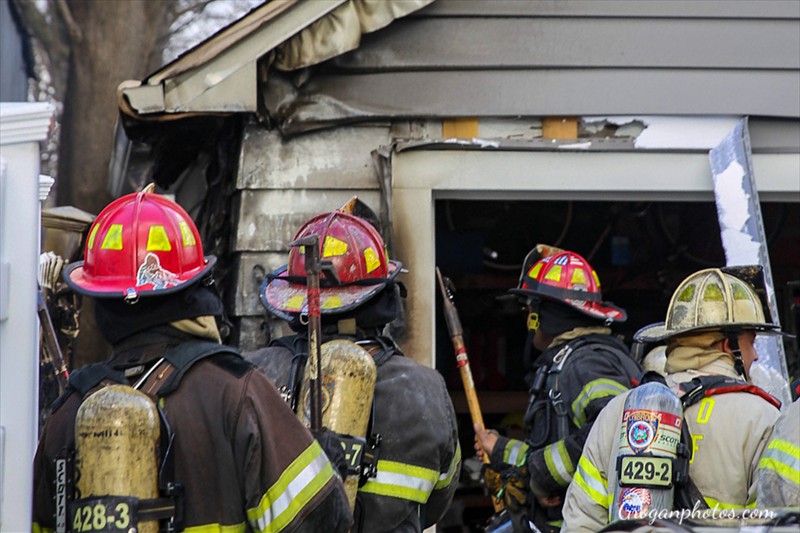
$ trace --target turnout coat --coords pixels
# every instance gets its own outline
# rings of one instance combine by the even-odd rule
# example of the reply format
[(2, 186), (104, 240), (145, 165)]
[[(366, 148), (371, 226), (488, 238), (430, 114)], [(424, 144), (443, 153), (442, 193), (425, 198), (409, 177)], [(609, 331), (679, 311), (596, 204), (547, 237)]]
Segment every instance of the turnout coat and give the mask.
[(185, 487), (185, 531), (299, 531), (311, 533), (322, 531), (346, 531), (352, 522), (342, 484), (321, 448), (282, 400), (272, 383), (233, 349), (180, 332), (170, 327), (161, 327), (131, 336), (116, 346), (108, 364), (89, 365), (72, 374), (67, 390), (57, 402), (44, 427), (34, 461), (34, 531), (52, 531), (55, 527), (55, 457), (75, 446), (74, 422), (79, 406), (87, 395), (108, 383), (128, 383), (124, 373), (134, 374), (131, 383), (153, 365), (159, 364), (144, 387), (162, 408), (174, 434), (174, 478)]
[[(357, 342), (372, 355), (377, 365), (377, 377), (370, 433), (381, 435), (381, 441), (378, 451), (377, 476), (369, 479), (358, 489), (352, 532), (420, 532), (442, 518), (454, 495), (460, 472), (461, 456), (454, 410), (443, 379), (439, 373), (404, 356), (391, 340), (383, 338)], [(294, 351), (286, 346), (297, 346), (297, 336), (277, 340), (272, 346), (244, 355), (248, 360), (256, 364), (280, 387), (289, 382)], [(305, 342), (300, 342), (296, 351), (305, 351)]]

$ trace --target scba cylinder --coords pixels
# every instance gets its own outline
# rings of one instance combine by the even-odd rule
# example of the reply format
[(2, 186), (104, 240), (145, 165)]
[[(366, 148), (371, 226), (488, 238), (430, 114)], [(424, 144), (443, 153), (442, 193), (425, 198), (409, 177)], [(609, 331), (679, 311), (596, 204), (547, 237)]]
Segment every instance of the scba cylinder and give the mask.
[(97, 530), (122, 530), (137, 527), (138, 533), (158, 533), (158, 520), (136, 523), (135, 511), (124, 498), (152, 499), (158, 497), (158, 448), (160, 429), (158, 413), (154, 402), (146, 395), (126, 385), (109, 385), (90, 395), (82, 404), (78, 411), (75, 424), (76, 454), (75, 458), (77, 499), (72, 520), (73, 530), (84, 533)]
[(620, 428), (616, 469), (617, 474), (611, 511), (611, 521), (646, 518), (661, 510), (672, 511), (674, 501), (674, 489), (673, 485), (675, 462), (683, 421), (683, 413), (680, 401), (669, 388), (659, 382), (650, 382), (634, 388), (626, 398)]
[[(377, 374), (377, 367), (371, 355), (365, 349), (350, 341), (344, 340), (335, 340), (324, 343), (321, 347), (322, 401), (322, 425), (337, 433), (361, 438), (365, 440), (370, 418)], [(309, 389), (309, 380), (315, 378), (311, 365), (307, 363), (301, 389), (301, 398), (299, 418), (308, 426), (311, 420)], [(352, 510), (354, 506), (359, 480), (356, 476), (349, 476), (345, 481), (345, 487)], [(353, 457), (361, 450), (347, 450)]]

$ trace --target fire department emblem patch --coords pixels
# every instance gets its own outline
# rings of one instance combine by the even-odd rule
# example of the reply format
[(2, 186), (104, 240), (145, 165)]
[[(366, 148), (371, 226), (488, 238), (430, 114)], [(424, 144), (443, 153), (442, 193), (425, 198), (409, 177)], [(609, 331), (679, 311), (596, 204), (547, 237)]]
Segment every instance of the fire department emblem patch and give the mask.
[(619, 501), (619, 516), (624, 519), (641, 517), (647, 513), (650, 508), (651, 500), (652, 502), (650, 491), (647, 489), (639, 487), (632, 487), (624, 489), (620, 494)]
[(639, 454), (647, 450), (654, 441), (658, 430), (659, 420), (655, 413), (648, 411), (634, 411), (626, 413), (627, 417), (627, 424), (626, 433), (628, 445), (635, 454)]

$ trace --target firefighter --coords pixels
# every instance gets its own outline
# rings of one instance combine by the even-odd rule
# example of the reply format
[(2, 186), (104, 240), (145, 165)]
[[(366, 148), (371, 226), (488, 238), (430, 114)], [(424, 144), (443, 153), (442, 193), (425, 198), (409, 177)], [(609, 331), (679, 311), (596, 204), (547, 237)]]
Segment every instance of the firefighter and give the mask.
[[(326, 275), (320, 277), (320, 295), (322, 343), (338, 338), (353, 341), (369, 352), (378, 367), (368, 433), (379, 444), (370, 452), (371, 464), (364, 464), (354, 507), (354, 532), (419, 532), (441, 519), (453, 498), (459, 477), (461, 458), (454, 410), (443, 379), (435, 370), (421, 365), (403, 354), (391, 336), (387, 325), (400, 317), (405, 289), (397, 279), (402, 263), (387, 259), (383, 241), (377, 227), (377, 217), (358, 200), (363, 216), (355, 216), (342, 210), (324, 213), (309, 219), (298, 232), (297, 239), (318, 235), (321, 260), (329, 265)], [(274, 340), (266, 347), (245, 356), (259, 365), (289, 398), (296, 397), (308, 352), (307, 318), (305, 301), (306, 285), (303, 255), (296, 247), (290, 251), (288, 264), (271, 273), (260, 287), (261, 302), (269, 313), (288, 322), (295, 334)]]
[[(735, 509), (753, 506), (755, 502), (755, 470), (766, 444), (771, 428), (779, 414), (779, 402), (748, 382), (750, 367), (758, 357), (754, 344), (757, 333), (778, 331), (778, 327), (766, 318), (760, 298), (752, 286), (742, 275), (746, 270), (710, 268), (691, 274), (675, 289), (664, 321), (638, 330), (635, 340), (643, 342), (667, 341), (666, 384), (682, 401), (683, 419), (680, 425), (689, 431), (684, 440), (689, 452), (688, 474), (691, 482), (674, 490), (695, 491), (691, 499), (675, 497), (681, 509)], [(648, 489), (633, 487), (635, 494), (622, 491), (618, 502), (614, 497), (620, 483), (616, 465), (623, 411), (628, 393), (612, 400), (600, 414), (587, 440), (564, 505), (564, 531), (598, 531), (610, 522), (608, 518), (634, 501), (637, 515), (647, 515), (650, 501)]]
[(775, 425), (773, 433), (765, 452), (759, 461), (756, 477), (757, 481), (757, 503), (759, 508), (788, 508), (796, 510), (800, 507), (800, 400), (796, 400), (787, 406)]
[(528, 379), (530, 387), (530, 402), (524, 421), (528, 437), (524, 442), (502, 437), (476, 426), (476, 452), (488, 454), (491, 463), (484, 468), (484, 482), (490, 491), (503, 499), (516, 531), (554, 531), (560, 528), (563, 496), (572, 478), (586, 437), (599, 412), (608, 401), (627, 390), (641, 372), (641, 366), (630, 356), (628, 347), (611, 332), (610, 325), (627, 320), (624, 310), (602, 300), (599, 279), (590, 264), (576, 252), (562, 251), (542, 258), (539, 246), (529, 253), (524, 262), (518, 287), (509, 291), (524, 298), (528, 309), (529, 344), (541, 352)]
[[(65, 269), (64, 278), (73, 290), (94, 299), (100, 332), (114, 349), (106, 362), (87, 365), (72, 373), (66, 392), (57, 400), (43, 430), (34, 461), (34, 531), (91, 531), (133, 525), (132, 509), (122, 500), (122, 513), (100, 504), (87, 509), (84, 521), (78, 505), (74, 521), (64, 514), (64, 484), (76, 483), (76, 503), (88, 494), (84, 482), (98, 473), (91, 469), (123, 464), (122, 477), (140, 475), (141, 459), (128, 452), (134, 444), (124, 442), (117, 457), (108, 457), (108, 446), (81, 448), (82, 437), (113, 437), (125, 434), (125, 397), (143, 396), (159, 414), (158, 470), (150, 472), (148, 483), (157, 483), (173, 512), (160, 523), (171, 531), (346, 531), (352, 523), (342, 483), (319, 444), (289, 410), (270, 381), (234, 349), (223, 345), (215, 317), (222, 317), (223, 307), (210, 275), (216, 258), (204, 255), (200, 236), (190, 216), (176, 203), (156, 193), (150, 185), (144, 191), (119, 198), (104, 209), (93, 223), (85, 247), (84, 261), (73, 263)], [(116, 427), (103, 430), (76, 429), (76, 419), (84, 423), (85, 408), (91, 401), (94, 409), (114, 411), (115, 405), (93, 401), (108, 391), (108, 398), (122, 398)], [(76, 475), (63, 477), (63, 457), (69, 459), (75, 450)], [(131, 439), (143, 432), (137, 427)]]

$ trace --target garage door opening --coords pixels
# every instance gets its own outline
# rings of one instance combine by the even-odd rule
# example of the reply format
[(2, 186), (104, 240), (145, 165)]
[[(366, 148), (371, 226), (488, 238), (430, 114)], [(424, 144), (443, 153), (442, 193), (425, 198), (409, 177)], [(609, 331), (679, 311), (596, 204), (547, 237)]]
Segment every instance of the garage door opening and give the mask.
[[(535, 349), (525, 358), (526, 318), (521, 303), (506, 292), (517, 285), (522, 262), (529, 249), (541, 242), (580, 253), (593, 265), (601, 281), (604, 299), (627, 309), (629, 320), (613, 329), (630, 345), (633, 334), (644, 325), (663, 320), (672, 292), (684, 277), (700, 269), (725, 265), (715, 202), (605, 201), (516, 201), (452, 200), (435, 200), (435, 260), (443, 275), (450, 278), (456, 290), (455, 300), (462, 322), (471, 367), (486, 425), (512, 437), (523, 438), (522, 420), (528, 399), (525, 377), (538, 353)], [(778, 307), (784, 329), (793, 333), (800, 331), (800, 256), (796, 249), (796, 236), (800, 234), (800, 206), (795, 203), (770, 202), (761, 204)], [(472, 456), (474, 435), (452, 347), (441, 310), (441, 300), (437, 290), (436, 315), (436, 367), (444, 377), (457, 411), (461, 444), (465, 459)], [(465, 461), (462, 484), (453, 512), (463, 512), (464, 523), (481, 522), (491, 514), (491, 503), (483, 496), (474, 471), (481, 466)], [(789, 375), (797, 377), (799, 364), (796, 339), (785, 344)]]

